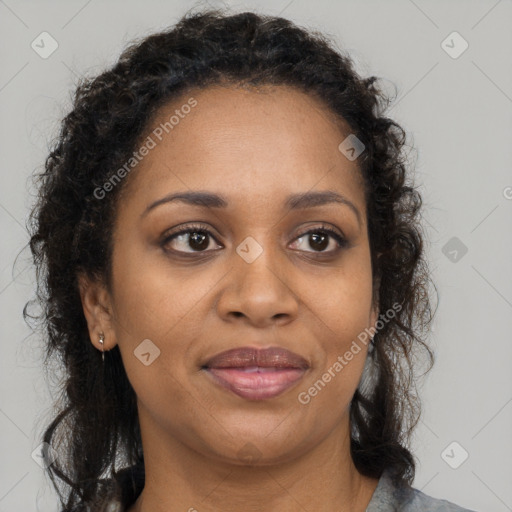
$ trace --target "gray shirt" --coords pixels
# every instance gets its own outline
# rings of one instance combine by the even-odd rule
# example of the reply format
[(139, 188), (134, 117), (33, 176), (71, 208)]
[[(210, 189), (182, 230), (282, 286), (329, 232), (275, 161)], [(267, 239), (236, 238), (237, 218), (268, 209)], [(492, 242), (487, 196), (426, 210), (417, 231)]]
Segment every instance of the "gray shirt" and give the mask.
[(437, 499), (431, 497), (416, 489), (409, 486), (397, 487), (391, 480), (388, 473), (384, 472), (380, 479), (368, 506), (365, 512), (418, 512), (422, 511), (429, 512), (474, 512), (456, 505), (445, 500)]

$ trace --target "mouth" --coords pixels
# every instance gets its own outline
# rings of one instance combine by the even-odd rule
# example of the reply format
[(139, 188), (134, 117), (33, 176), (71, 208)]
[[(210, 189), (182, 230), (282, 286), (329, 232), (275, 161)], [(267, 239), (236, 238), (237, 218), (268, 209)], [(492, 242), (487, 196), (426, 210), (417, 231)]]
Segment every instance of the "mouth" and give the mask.
[(265, 349), (257, 349), (249, 347), (244, 347), (223, 352), (208, 360), (202, 368), (210, 377), (214, 383), (226, 389), (243, 398), (251, 400), (261, 400), (273, 398), (281, 394), (302, 379), (309, 366), (306, 360), (297, 354), (282, 348), (276, 347)]

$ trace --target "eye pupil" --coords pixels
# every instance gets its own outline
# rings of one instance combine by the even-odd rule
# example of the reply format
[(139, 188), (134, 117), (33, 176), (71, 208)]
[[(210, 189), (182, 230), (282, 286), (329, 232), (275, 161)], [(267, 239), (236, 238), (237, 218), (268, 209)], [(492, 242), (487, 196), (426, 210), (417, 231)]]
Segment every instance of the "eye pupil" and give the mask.
[[(190, 233), (189, 244), (192, 249), (196, 250), (200, 250), (207, 249), (208, 245), (207, 235), (208, 234), (200, 232), (194, 231)], [(199, 245), (194, 245), (197, 243)]]
[[(315, 247), (321, 251), (325, 249), (328, 245), (329, 240), (327, 235), (323, 234), (320, 235), (315, 233), (314, 234), (310, 234), (310, 240), (314, 240), (312, 247)], [(318, 244), (318, 239), (322, 239), (323, 240), (319, 243)]]

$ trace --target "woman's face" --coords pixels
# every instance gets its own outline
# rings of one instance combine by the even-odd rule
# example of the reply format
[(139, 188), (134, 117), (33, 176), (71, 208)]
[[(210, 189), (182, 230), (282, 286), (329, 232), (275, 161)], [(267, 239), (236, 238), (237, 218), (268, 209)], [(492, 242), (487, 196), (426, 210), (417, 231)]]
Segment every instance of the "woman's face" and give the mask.
[[(112, 322), (103, 327), (106, 351), (118, 343), (129, 380), (137, 395), (143, 440), (152, 433), (162, 447), (180, 445), (219, 460), (240, 463), (248, 456), (262, 464), (288, 460), (315, 447), (335, 431), (344, 437), (348, 431), (348, 407), (361, 375), (367, 351), (365, 346), (349, 360), (344, 356), (362, 331), (375, 325), (378, 312), (372, 308), (372, 279), (364, 193), (357, 162), (348, 160), (337, 147), (351, 133), (347, 125), (343, 134), (330, 113), (313, 98), (284, 86), (257, 91), (228, 88), (211, 88), (186, 95), (160, 110), (149, 131), (150, 148), (127, 180), (115, 221), (112, 286), (107, 300)], [(248, 366), (250, 351), (211, 363), (213, 356), (237, 348), (261, 349), (270, 347), (288, 350), (299, 356), (287, 358), (277, 351), (252, 362), (275, 367), (251, 371), (234, 365)], [(289, 197), (322, 192), (339, 194), (346, 202), (316, 200), (288, 202)], [(219, 197), (200, 201), (168, 200), (173, 195), (199, 192)], [(346, 362), (341, 370), (332, 370), (339, 358)], [(335, 234), (347, 241), (341, 247)], [(190, 227), (191, 232), (170, 237)], [(334, 230), (334, 236), (321, 229)]]

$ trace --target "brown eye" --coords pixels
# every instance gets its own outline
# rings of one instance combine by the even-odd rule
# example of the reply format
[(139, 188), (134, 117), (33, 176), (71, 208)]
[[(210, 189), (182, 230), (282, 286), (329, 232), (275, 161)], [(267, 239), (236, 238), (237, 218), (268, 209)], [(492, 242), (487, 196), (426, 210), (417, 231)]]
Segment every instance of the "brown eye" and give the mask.
[[(305, 251), (309, 252), (330, 253), (335, 252), (341, 248), (346, 247), (347, 243), (346, 239), (332, 229), (325, 227), (320, 228), (315, 228), (301, 234), (296, 240), (299, 241), (306, 240), (313, 251)], [(334, 248), (330, 250), (326, 250), (329, 246), (330, 239), (334, 239), (337, 243)]]
[(215, 238), (211, 232), (201, 226), (190, 226), (185, 229), (183, 229), (166, 237), (162, 242), (162, 246), (165, 247), (169, 246), (171, 242), (175, 242), (174, 246), (178, 245), (179, 248), (172, 247), (172, 250), (178, 252), (190, 253), (201, 252), (208, 252), (211, 240), (215, 240)]
[[(201, 225), (190, 225), (180, 230), (165, 237), (161, 244), (164, 249), (171, 246), (171, 250), (177, 253), (189, 254), (210, 252), (215, 249), (210, 248), (212, 240), (216, 242), (214, 235), (207, 229)], [(346, 239), (339, 233), (328, 227), (322, 226), (303, 233), (296, 238), (295, 244), (305, 241), (312, 250), (305, 250), (309, 252), (323, 254), (329, 254), (334, 253), (348, 245)], [(332, 245), (332, 249), (327, 249)]]

